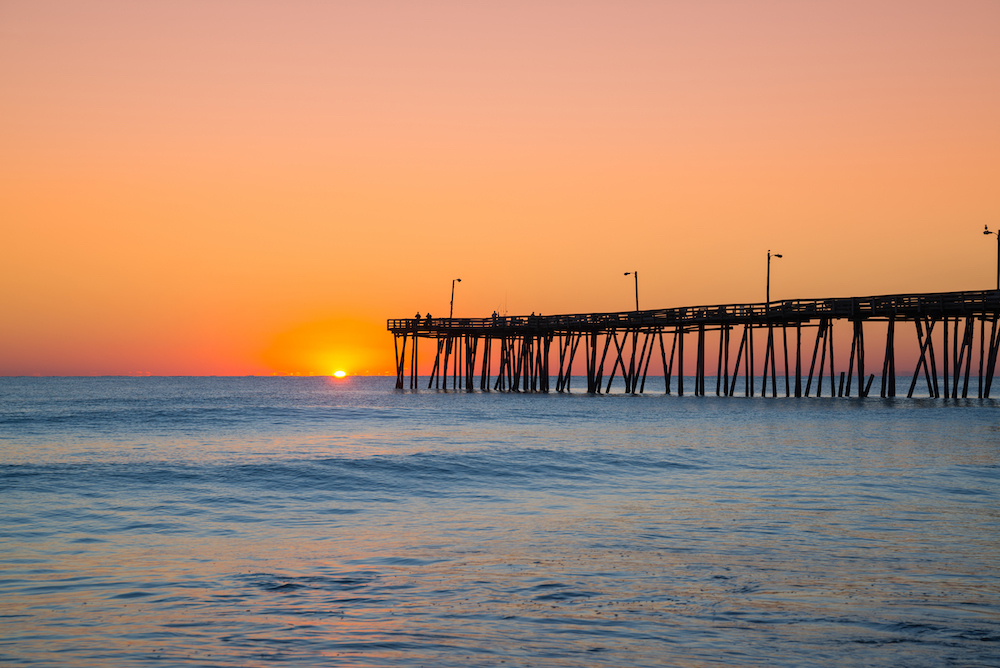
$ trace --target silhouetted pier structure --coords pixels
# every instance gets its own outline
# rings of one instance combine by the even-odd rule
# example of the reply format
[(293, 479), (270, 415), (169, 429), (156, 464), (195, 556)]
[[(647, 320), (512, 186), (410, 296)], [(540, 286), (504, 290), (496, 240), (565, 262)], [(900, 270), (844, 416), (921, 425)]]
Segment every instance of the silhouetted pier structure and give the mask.
[[(676, 377), (676, 394), (685, 393), (685, 345), (695, 345), (693, 394), (706, 395), (706, 374), (715, 371), (715, 395), (732, 396), (742, 375), (744, 395), (754, 397), (757, 375), (755, 337), (764, 337), (759, 394), (778, 396), (777, 355), (783, 355), (784, 396), (824, 396), (824, 376), (829, 378), (828, 396), (868, 396), (875, 374), (866, 375), (865, 323), (886, 322), (880, 396), (896, 397), (896, 334), (900, 324), (911, 323), (919, 356), (906, 397), (910, 397), (922, 378), (931, 397), (967, 398), (971, 373), (978, 372), (978, 397), (989, 397), (1000, 347), (997, 323), (1000, 312), (1000, 290), (985, 291), (909, 294), (687, 307), (623, 312), (476, 318), (416, 318), (387, 320), (396, 345), (396, 389), (404, 389), (409, 366), (409, 389), (417, 389), (419, 341), (430, 343), (434, 361), (427, 387), (453, 389), (490, 391), (569, 392), (575, 365), (584, 367), (588, 393), (609, 392), (616, 375), (621, 373), (627, 393), (643, 393), (654, 358), (661, 365), (666, 394), (670, 394)], [(851, 333), (850, 357), (837, 375), (834, 356), (834, 324)], [(718, 332), (718, 351), (707, 349), (706, 333)], [(816, 330), (811, 341), (803, 341), (804, 330)], [(607, 378), (603, 377), (606, 362), (612, 365)]]

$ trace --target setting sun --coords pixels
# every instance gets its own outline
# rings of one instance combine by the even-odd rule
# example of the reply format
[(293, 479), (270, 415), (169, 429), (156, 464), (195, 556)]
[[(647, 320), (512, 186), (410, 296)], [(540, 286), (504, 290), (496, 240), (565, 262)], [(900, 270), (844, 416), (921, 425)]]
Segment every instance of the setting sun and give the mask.
[(338, 370), (333, 373), (333, 377), (339, 378), (343, 378), (347, 375), (345, 371), (341, 370)]

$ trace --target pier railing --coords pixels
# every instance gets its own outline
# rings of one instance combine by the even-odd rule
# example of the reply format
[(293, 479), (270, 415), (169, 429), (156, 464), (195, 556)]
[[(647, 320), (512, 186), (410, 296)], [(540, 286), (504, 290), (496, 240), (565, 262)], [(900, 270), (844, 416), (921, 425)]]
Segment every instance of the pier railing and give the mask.
[(412, 331), (427, 332), (465, 330), (504, 330), (513, 328), (561, 331), (581, 328), (587, 331), (696, 324), (796, 323), (828, 318), (861, 319), (886, 319), (892, 317), (906, 319), (923, 316), (948, 317), (997, 312), (1000, 308), (1000, 292), (994, 290), (957, 292), (906, 294), (840, 298), (783, 300), (766, 303), (712, 305), (633, 311), (553, 315), (501, 316), (481, 318), (428, 318), (388, 319), (387, 329), (393, 332)]

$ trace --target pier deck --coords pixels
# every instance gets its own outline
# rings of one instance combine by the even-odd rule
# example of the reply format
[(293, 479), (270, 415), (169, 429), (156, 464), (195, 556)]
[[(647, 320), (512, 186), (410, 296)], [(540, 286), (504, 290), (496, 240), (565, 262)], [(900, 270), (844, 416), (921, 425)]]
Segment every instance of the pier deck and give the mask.
[[(887, 321), (880, 396), (896, 396), (895, 376), (896, 323), (913, 322), (919, 357), (907, 395), (911, 397), (922, 372), (930, 397), (967, 397), (973, 358), (978, 348), (978, 397), (989, 397), (1000, 344), (996, 323), (1000, 314), (1000, 290), (909, 294), (840, 298), (785, 300), (768, 303), (714, 305), (617, 312), (470, 318), (425, 318), (391, 319), (386, 323), (396, 342), (397, 389), (404, 389), (409, 361), (409, 387), (416, 390), (419, 339), (434, 341), (434, 362), (427, 387), (449, 387), (473, 391), (478, 378), (479, 390), (550, 392), (553, 361), (557, 361), (555, 391), (568, 391), (578, 353), (583, 356), (589, 393), (602, 393), (605, 363), (612, 362), (606, 392), (618, 372), (622, 374), (628, 392), (643, 392), (653, 358), (659, 356), (667, 395), (672, 392), (672, 378), (676, 377), (676, 393), (684, 394), (684, 338), (695, 337), (694, 394), (705, 395), (706, 370), (716, 369), (716, 395), (733, 395), (738, 375), (744, 375), (743, 393), (754, 396), (756, 379), (754, 333), (766, 336), (760, 394), (765, 395), (770, 379), (772, 396), (778, 396), (775, 337), (781, 334), (786, 396), (810, 396), (815, 379), (817, 396), (822, 393), (824, 371), (829, 370), (831, 396), (851, 396), (855, 372), (858, 383), (854, 396), (867, 396), (875, 374), (865, 377), (864, 322)], [(836, 322), (848, 324), (853, 338), (848, 364), (837, 379), (834, 364), (833, 328)], [(804, 388), (803, 382), (802, 328), (817, 329)], [(717, 359), (709, 366), (705, 335), (718, 331)], [(731, 339), (738, 340), (734, 366), (730, 364)], [(789, 330), (794, 330), (794, 346), (789, 348)], [(943, 368), (943, 383), (938, 375), (938, 357)], [(794, 355), (794, 373), (789, 365), (789, 352)], [(935, 338), (942, 350), (936, 355)], [(978, 347), (975, 325), (979, 323)]]

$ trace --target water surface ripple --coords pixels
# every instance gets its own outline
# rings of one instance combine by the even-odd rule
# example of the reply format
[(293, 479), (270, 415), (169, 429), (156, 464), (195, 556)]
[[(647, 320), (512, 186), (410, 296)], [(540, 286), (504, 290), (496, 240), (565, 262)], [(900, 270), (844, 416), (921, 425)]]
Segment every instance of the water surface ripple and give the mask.
[(371, 666), (1000, 666), (1000, 413), (990, 400), (775, 399), (393, 392), (390, 379), (251, 378), (3, 378), (0, 386), (0, 662), (29, 666), (96, 665), (262, 666), (267, 664)]

